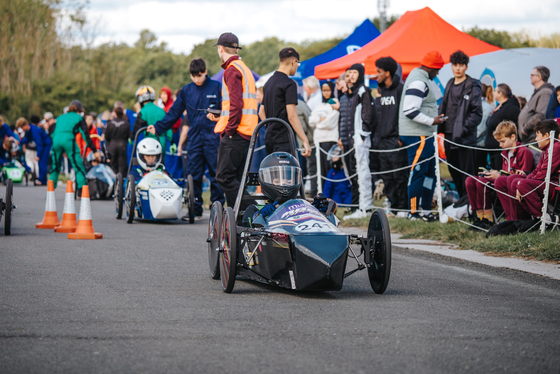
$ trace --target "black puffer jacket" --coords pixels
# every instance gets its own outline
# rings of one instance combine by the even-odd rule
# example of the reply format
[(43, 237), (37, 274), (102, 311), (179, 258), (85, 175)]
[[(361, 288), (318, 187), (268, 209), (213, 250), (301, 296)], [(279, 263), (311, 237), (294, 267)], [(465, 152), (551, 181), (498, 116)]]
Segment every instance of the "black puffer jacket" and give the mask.
[(514, 122), (518, 127), (518, 119), (520, 111), (519, 101), (514, 97), (510, 97), (506, 102), (496, 108), (487, 121), (486, 138), (485, 143), (485, 147), (491, 149), (495, 149), (499, 148), (499, 142), (494, 138), (493, 133), (497, 127), (502, 121), (507, 120)]
[[(477, 142), (477, 127), (480, 123), (482, 119), (482, 107), (481, 90), (482, 86), (479, 80), (474, 79), (467, 75), (464, 87), (461, 93), (461, 97), (457, 109), (455, 122), (453, 126), (452, 141), (461, 144), (471, 146), (476, 146)], [(442, 102), (439, 108), (439, 114), (445, 113), (447, 109), (447, 104), (454, 80), (452, 77), (445, 88), (445, 94)], [(439, 125), (439, 132), (445, 132), (445, 123)]]
[[(354, 142), (353, 138), (355, 130), (354, 126), (356, 111), (361, 103), (361, 110), (362, 130), (365, 132), (369, 132), (373, 133), (375, 131), (376, 123), (375, 103), (374, 102), (369, 88), (362, 85), (356, 89), (353, 95), (345, 95), (340, 99), (339, 134), (341, 141), (344, 146), (353, 146)], [(359, 89), (363, 87), (363, 92)]]
[(339, 136), (342, 143), (345, 147), (349, 145), (353, 145), (353, 137), (354, 133), (352, 104), (352, 100), (349, 99), (348, 95), (344, 94), (339, 100), (340, 104), (339, 111)]

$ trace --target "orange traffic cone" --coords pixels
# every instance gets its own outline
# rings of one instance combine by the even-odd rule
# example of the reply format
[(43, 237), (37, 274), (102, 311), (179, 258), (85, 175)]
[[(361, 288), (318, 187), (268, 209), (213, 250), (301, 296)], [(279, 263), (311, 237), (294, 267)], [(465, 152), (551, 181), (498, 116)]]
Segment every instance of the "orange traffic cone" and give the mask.
[(73, 182), (68, 180), (64, 204), (63, 214), (62, 221), (59, 226), (55, 227), (55, 232), (62, 233), (71, 233), (75, 232), (78, 225), (76, 218), (76, 214), (74, 200)]
[(68, 239), (102, 239), (103, 234), (99, 233), (95, 233), (92, 223), (92, 217), (90, 199), (89, 188), (86, 184), (82, 188), (82, 192), (80, 208), (80, 213), (78, 225), (74, 233), (68, 233)]
[(60, 224), (58, 217), (57, 218), (56, 202), (54, 190), (54, 183), (51, 179), (48, 182), (47, 196), (46, 199), (45, 214), (42, 222), (36, 224), (36, 228), (41, 229), (53, 229)]

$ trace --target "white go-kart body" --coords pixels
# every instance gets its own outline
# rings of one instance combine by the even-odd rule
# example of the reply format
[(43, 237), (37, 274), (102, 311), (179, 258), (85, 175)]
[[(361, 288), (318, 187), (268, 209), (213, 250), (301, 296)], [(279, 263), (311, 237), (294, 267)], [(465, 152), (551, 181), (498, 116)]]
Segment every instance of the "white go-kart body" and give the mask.
[(136, 185), (137, 204), (141, 211), (140, 217), (149, 220), (171, 220), (180, 218), (180, 213), (182, 209), (183, 199), (183, 189), (177, 185), (173, 179), (161, 171), (155, 170), (145, 175)]

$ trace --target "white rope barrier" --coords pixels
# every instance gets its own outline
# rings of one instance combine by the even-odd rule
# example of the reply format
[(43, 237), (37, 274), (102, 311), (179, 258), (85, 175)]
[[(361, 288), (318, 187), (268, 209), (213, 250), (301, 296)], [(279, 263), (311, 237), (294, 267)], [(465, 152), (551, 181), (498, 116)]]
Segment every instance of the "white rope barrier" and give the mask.
[(398, 152), (412, 147), (428, 140), (435, 137), (433, 136), (435, 135), (431, 135), (420, 141), (410, 144), (409, 145), (397, 148), (388, 150), (370, 149), (371, 154), (372, 153), (383, 153)]
[[(548, 151), (548, 156), (547, 171), (545, 179), (545, 189), (543, 195), (543, 202), (542, 213), (541, 217), (545, 217), (547, 213), (548, 203), (548, 197), (550, 185), (551, 169), (553, 154), (553, 150), (555, 138), (555, 130), (550, 131), (549, 138), (550, 139)], [(541, 235), (545, 233), (546, 225), (544, 219), (540, 219), (542, 220), (540, 230)]]
[[(476, 178), (476, 177), (469, 174), (450, 164), (446, 161), (440, 158), (440, 162), (441, 162), (452, 168), (457, 171), (467, 176), (473, 177), (476, 181), (482, 184), (486, 185), (486, 187), (495, 191), (512, 199), (517, 200), (517, 196), (513, 196), (506, 193), (502, 191), (498, 190), (486, 182), (483, 182)], [(544, 180), (541, 184), (534, 189), (530, 191), (526, 194), (520, 196), (523, 198), (534, 192), (544, 184)]]
[(539, 144), (536, 141), (531, 143), (523, 144), (522, 145), (508, 148), (505, 148), (491, 149), (464, 145), (457, 143), (445, 138), (438, 135), (438, 138), (443, 139), (444, 141), (459, 147), (469, 149), (484, 151), (499, 151), (501, 152), (505, 150), (511, 150), (524, 147), (528, 147), (532, 145)]

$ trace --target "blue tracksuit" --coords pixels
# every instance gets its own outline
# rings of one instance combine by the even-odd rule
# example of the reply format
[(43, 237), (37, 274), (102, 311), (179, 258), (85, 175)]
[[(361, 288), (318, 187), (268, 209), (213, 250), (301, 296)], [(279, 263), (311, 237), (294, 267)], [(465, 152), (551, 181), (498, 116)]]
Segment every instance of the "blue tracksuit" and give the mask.
[(338, 204), (352, 204), (352, 196), (351, 185), (349, 181), (343, 179), (347, 178), (343, 168), (336, 170), (332, 167), (327, 174), (327, 178), (334, 180), (341, 181), (339, 182), (334, 182), (326, 180), (323, 188), (323, 192), (324, 196), (333, 200)]
[(2, 142), (6, 136), (16, 138), (14, 139), (19, 139), (19, 138), (10, 128), (7, 124), (3, 124), (0, 128), (0, 142)]
[(214, 132), (215, 123), (206, 118), (207, 113), (198, 109), (221, 109), (221, 84), (212, 80), (207, 77), (201, 86), (191, 83), (183, 87), (178, 95), (176, 100), (165, 117), (154, 125), (157, 133), (162, 134), (173, 126), (186, 109), (190, 126), (187, 139), (187, 147), (188, 161), (187, 170), (194, 180), (195, 212), (198, 216), (202, 215), (202, 186), (203, 178), (206, 168), (208, 169), (211, 183), (211, 202), (218, 201), (224, 203), (224, 195), (216, 181), (217, 154), (220, 141), (220, 135)]
[(1, 144), (0, 147), (0, 167), (1, 167), (10, 162), (11, 158), (10, 152), (5, 150), (2, 146)]
[(37, 157), (39, 157), (39, 172), (38, 179), (43, 185), (47, 185), (47, 179), (48, 163), (50, 152), (52, 145), (52, 141), (50, 137), (46, 131), (39, 127), (33, 124), (30, 124), (30, 129), (26, 132), (24, 137), (20, 143), (21, 145), (30, 143), (31, 142), (35, 142), (37, 149)]

